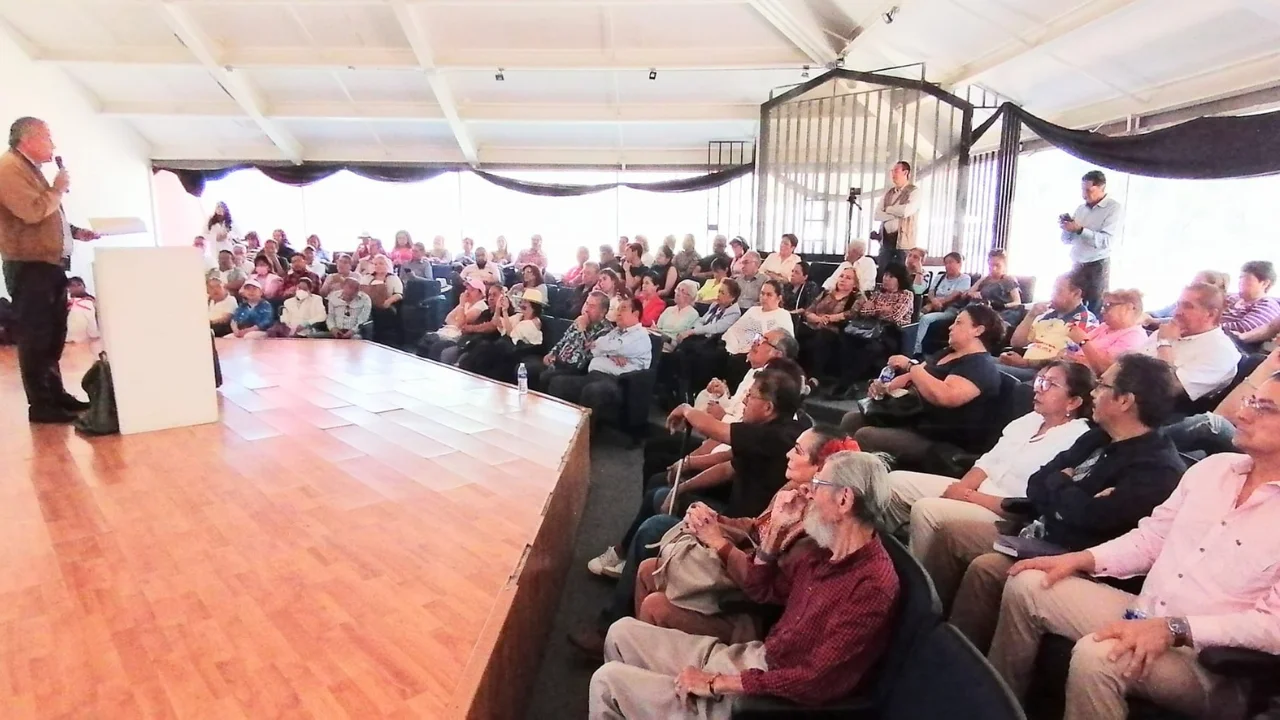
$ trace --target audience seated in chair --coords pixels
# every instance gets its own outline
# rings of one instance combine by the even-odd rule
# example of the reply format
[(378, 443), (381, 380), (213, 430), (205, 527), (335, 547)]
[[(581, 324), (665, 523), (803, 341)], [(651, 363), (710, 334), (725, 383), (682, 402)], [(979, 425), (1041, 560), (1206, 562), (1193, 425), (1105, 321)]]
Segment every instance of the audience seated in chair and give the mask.
[(513, 297), (520, 298), (526, 290), (535, 290), (542, 295), (543, 299), (547, 297), (548, 293), (542, 270), (536, 265), (530, 264), (522, 267), (521, 272), (521, 281), (512, 287), (509, 294)]
[(649, 271), (648, 266), (640, 261), (644, 249), (638, 242), (629, 244), (625, 249), (622, 258), (622, 270), (619, 276), (623, 286), (629, 293), (638, 293), (642, 279)]
[(1050, 302), (1033, 304), (1013, 332), (1011, 342), (1013, 348), (1022, 349), (1024, 353), (1006, 351), (1000, 357), (1001, 371), (1025, 382), (1034, 378), (1039, 368), (1051, 361), (1063, 357), (1071, 343), (1070, 329), (1088, 334), (1097, 324), (1097, 320), (1083, 303), (1083, 285), (1074, 274), (1069, 273), (1056, 278)]
[(495, 249), (489, 253), (489, 260), (496, 266), (501, 267), (511, 265), (514, 260), (508, 248), (508, 243), (505, 236), (499, 235), (495, 240)]
[(215, 277), (210, 277), (207, 281), (208, 308), (210, 327), (215, 337), (222, 337), (231, 334), (231, 320), (239, 305), (235, 297), (227, 291), (222, 281)]
[(704, 302), (708, 303), (715, 302), (718, 296), (721, 285), (729, 276), (730, 264), (728, 259), (720, 257), (714, 257), (711, 263), (708, 277), (699, 290), (696, 298), (697, 302)]
[(727, 277), (720, 285), (716, 301), (690, 329), (678, 334), (676, 348), (666, 366), (665, 379), (672, 387), (678, 387), (680, 397), (684, 397), (689, 389), (704, 386), (709, 378), (720, 373), (712, 372), (699, 383), (691, 378), (694, 371), (701, 368), (703, 373), (717, 368), (723, 347), (720, 337), (742, 317), (742, 309), (738, 302), (739, 288), (737, 281)]
[(822, 287), (827, 291), (834, 289), (839, 274), (846, 269), (850, 269), (854, 271), (857, 282), (857, 290), (861, 292), (870, 292), (876, 285), (877, 267), (874, 259), (867, 255), (867, 241), (858, 239), (851, 242), (846, 251), (845, 259), (825, 282)]
[(465, 236), (462, 240), (462, 250), (452, 258), (455, 265), (467, 265), (476, 263), (474, 239)]
[[(464, 328), (469, 328), (480, 323), (482, 314), (489, 311), (486, 295), (486, 286), (478, 277), (466, 280), (463, 286), (460, 301), (446, 316), (444, 324), (437, 332), (427, 334), (420, 343), (416, 354), (434, 360), (442, 360), (442, 354), (447, 350), (454, 349), (464, 333)], [(490, 285), (496, 288), (498, 293), (502, 294), (501, 285)], [(451, 353), (452, 361), (456, 361), (457, 353)]]
[[(859, 449), (856, 443), (834, 428), (812, 428), (803, 432), (787, 455), (786, 483), (764, 511), (758, 516), (739, 518), (721, 516), (704, 504), (696, 503), (686, 511), (681, 536), (693, 536), (692, 527), (701, 527), (696, 539), (705, 547), (689, 551), (695, 555), (677, 554), (674, 548), (659, 551), (659, 557), (645, 559), (638, 567), (634, 608), (636, 618), (643, 622), (692, 634), (713, 637), (726, 644), (756, 640), (762, 635), (757, 618), (749, 613), (723, 610), (724, 603), (739, 598), (751, 561), (751, 552), (768, 532), (773, 503), (788, 496), (781, 491), (804, 491), (829, 457), (842, 451)], [(682, 565), (691, 559), (700, 564), (689, 568), (687, 572), (703, 576), (703, 584), (670, 581), (674, 577), (687, 578)], [(795, 527), (779, 546), (779, 554), (785, 554), (802, 536), (803, 528)], [(708, 562), (716, 567), (716, 577), (706, 578)], [(668, 597), (667, 588), (680, 593), (675, 597)], [(732, 581), (732, 589), (725, 589), (725, 579)], [(723, 558), (716, 550), (723, 547)]]
[(263, 290), (257, 279), (251, 278), (246, 281), (241, 290), (241, 302), (233, 314), (231, 321), (231, 335), (237, 338), (257, 338), (266, 337), (267, 333), (277, 320), (274, 308), (264, 296)]
[[(1161, 431), (1173, 442), (1180, 452), (1196, 457), (1234, 451), (1235, 422), (1245, 400), (1272, 374), (1280, 371), (1280, 349), (1273, 349), (1268, 355), (1261, 357), (1254, 355), (1245, 360), (1255, 360), (1257, 364), (1211, 412), (1195, 414), (1165, 426)], [(1247, 364), (1242, 363), (1242, 369), (1247, 369)]]
[(682, 280), (677, 286), (675, 296), (675, 305), (665, 306), (658, 318), (651, 328), (651, 332), (661, 335), (664, 340), (664, 353), (674, 349), (679, 335), (693, 327), (699, 321), (699, 314), (694, 305), (694, 298), (698, 288), (697, 283), (692, 280)]
[(655, 261), (647, 274), (653, 278), (656, 288), (656, 294), (664, 301), (673, 299), (676, 286), (680, 279), (680, 275), (674, 264), (674, 254), (671, 248), (664, 245), (657, 250), (655, 257)]
[(758, 373), (743, 410), (742, 422), (730, 423), (687, 405), (681, 405), (668, 417), (668, 427), (674, 434), (685, 427), (729, 449), (709, 456), (703, 470), (679, 483), (678, 498), (671, 493), (674, 473), (663, 473), (649, 479), (635, 518), (619, 543), (588, 563), (588, 571), (620, 578), (610, 605), (602, 610), (594, 626), (571, 633), (568, 640), (587, 655), (598, 659), (605, 632), (614, 621), (633, 613), (637, 572), (641, 561), (657, 554), (654, 544), (678, 522), (685, 509), (698, 500), (732, 517), (749, 517), (761, 514), (784, 483), (787, 454), (805, 428), (793, 418), (800, 407), (801, 380), (798, 367), (793, 362), (786, 361)]
[(372, 300), (361, 288), (360, 280), (354, 276), (348, 276), (342, 280), (340, 286), (328, 295), (328, 312), (326, 324), (331, 337), (339, 339), (362, 339), (364, 330), (361, 328), (372, 319)]
[(744, 238), (740, 236), (736, 236), (730, 241), (729, 245), (732, 255), (730, 266), (730, 276), (736, 278), (741, 276), (746, 255), (750, 248)]
[(612, 326), (605, 318), (609, 299), (601, 292), (592, 292), (587, 299), (580, 314), (546, 355), (539, 360), (525, 362), (531, 387), (545, 392), (551, 380), (558, 375), (585, 375), (592, 358), (590, 344), (611, 330)]
[(358, 283), (360, 276), (354, 271), (354, 262), (351, 256), (345, 253), (340, 253), (335, 258), (336, 271), (327, 275), (321, 285), (319, 292), (321, 296), (327, 299), (335, 292), (340, 289), (347, 278), (355, 278)]
[(305, 260), (306, 269), (308, 270), (318, 278), (323, 278), (327, 272), (327, 266), (325, 262), (319, 259), (314, 248), (309, 245), (304, 247), (300, 254)]
[(613, 247), (608, 244), (601, 244), (598, 249), (599, 253), (598, 260), (599, 269), (602, 270), (608, 269), (616, 273), (620, 274), (622, 270), (621, 260), (619, 255), (615, 254)]
[(619, 275), (611, 270), (601, 270), (596, 285), (596, 289), (605, 294), (610, 300), (609, 308), (606, 318), (612, 323), (616, 323), (618, 309), (625, 300), (631, 300), (631, 294), (623, 285)]
[(1193, 284), (1182, 292), (1171, 322), (1163, 324), (1138, 351), (1144, 354), (1162, 359), (1174, 368), (1184, 396), (1177, 410), (1189, 414), (1197, 401), (1224, 388), (1235, 378), (1241, 354), (1235, 344), (1222, 330), (1221, 321), (1225, 300), (1223, 293), (1215, 287), (1207, 284)]
[(236, 295), (249, 275), (235, 265), (235, 257), (232, 251), (224, 250), (218, 253), (217, 264), (216, 268), (209, 270), (206, 277), (211, 278), (217, 278), (229, 294)]
[(936, 322), (953, 320), (966, 303), (972, 283), (971, 275), (962, 271), (963, 256), (955, 251), (943, 256), (944, 272), (935, 281), (932, 288), (925, 296), (917, 331), (915, 345), (910, 351), (910, 357), (922, 357), (924, 338), (930, 326)]
[(580, 246), (577, 250), (575, 266), (565, 273), (561, 278), (561, 284), (567, 287), (577, 287), (583, 284), (583, 274), (586, 266), (590, 259), (590, 252), (588, 248), (584, 246)]
[(812, 385), (832, 385), (831, 362), (836, 356), (840, 343), (840, 335), (856, 304), (863, 296), (857, 289), (857, 281), (854, 269), (850, 267), (837, 272), (832, 290), (822, 291), (797, 313), (795, 331), (800, 347), (799, 361)]
[(542, 249), (543, 239), (540, 234), (534, 234), (530, 239), (530, 246), (520, 251), (515, 260), (515, 265), (522, 268), (528, 265), (536, 265), (540, 271), (545, 272), (547, 265), (547, 259)]
[(658, 293), (657, 281), (654, 274), (648, 273), (642, 277), (640, 286), (635, 297), (640, 301), (642, 306), (641, 321), (642, 326), (649, 328), (653, 327), (667, 307), (666, 302)]
[(809, 264), (803, 261), (798, 261), (792, 265), (789, 278), (783, 288), (782, 307), (795, 315), (803, 315), (806, 310), (819, 296), (823, 292), (817, 284), (809, 280)]
[(289, 270), (289, 261), (283, 258), (280, 253), (279, 242), (275, 238), (264, 242), (260, 256), (266, 258), (269, 266), (270, 272), (282, 278)]
[[(761, 290), (768, 278), (759, 272), (761, 261), (759, 254), (754, 251), (749, 251), (742, 258), (740, 273), (734, 276), (739, 286), (740, 292), (738, 301), (744, 313), (750, 308), (760, 304), (760, 296)], [(779, 303), (781, 294), (779, 291)], [(779, 282), (778, 288), (782, 287)]]
[[(1276, 527), (1280, 527), (1280, 497), (1275, 486), (1280, 474), (1280, 379), (1274, 375), (1259, 386), (1240, 411), (1236, 453), (1216, 455), (1190, 467), (1171, 496), (1124, 536), (1079, 552), (1018, 562), (1011, 569), (990, 654), (991, 662), (1021, 699), (1025, 695), (1041, 637), (1053, 633), (1076, 641), (1067, 682), (1065, 717), (1069, 720), (1120, 720), (1128, 715), (1126, 696), (1139, 696), (1192, 716), (1231, 719), (1243, 717), (1243, 687), (1200, 666), (1196, 650), (1226, 645), (1280, 654), (1280, 569)], [(1137, 596), (1092, 581), (1088, 576), (1113, 578), (1146, 577)]]
[[(854, 409), (844, 416), (841, 425), (867, 452), (887, 452), (907, 467), (918, 467), (936, 442), (943, 441), (969, 450), (984, 440), (983, 419), (1000, 390), (1000, 375), (989, 349), (1000, 342), (1004, 334), (1004, 324), (994, 310), (982, 305), (971, 305), (959, 314), (949, 330), (949, 350), (941, 356), (920, 364), (900, 355), (891, 357), (887, 363), (899, 375), (887, 384), (872, 382), (870, 396), (876, 398), (905, 390), (918, 394), (921, 410), (906, 417), (887, 417)], [(872, 404), (888, 401), (875, 399)]]
[(254, 264), (249, 258), (247, 248), (243, 245), (235, 245), (231, 250), (233, 257), (233, 266), (243, 272), (246, 277), (254, 273)]
[(795, 251), (798, 241), (797, 237), (790, 233), (786, 233), (781, 236), (778, 251), (770, 254), (761, 265), (760, 272), (769, 278), (784, 284), (789, 283), (792, 278), (792, 269), (803, 259)]
[(433, 238), (433, 245), (428, 257), (430, 262), (439, 265), (449, 265), (451, 261), (451, 256), (446, 246), (446, 242), (443, 236), (438, 235)]
[(271, 329), (269, 334), (274, 337), (312, 337), (325, 332), (327, 316), (323, 300), (320, 296), (312, 293), (312, 281), (304, 277), (299, 279), (293, 295), (284, 300), (279, 321)]
[(889, 356), (902, 353), (901, 330), (910, 323), (915, 301), (914, 294), (908, 287), (909, 279), (904, 265), (892, 263), (884, 270), (879, 288), (858, 297), (846, 320), (844, 330), (838, 334), (840, 378), (834, 392), (845, 395), (856, 383), (873, 378)]
[(404, 288), (403, 281), (394, 274), (391, 260), (385, 255), (379, 255), (371, 260), (371, 274), (361, 278), (362, 290), (369, 295), (373, 305), (372, 316), (374, 327), (374, 339), (383, 344), (398, 347), (402, 335), (398, 309), (398, 305), (403, 299)]
[(1033, 543), (1032, 554), (1054, 554), (1082, 549), (1123, 534), (1171, 494), (1186, 466), (1171, 442), (1158, 431), (1158, 425), (1171, 409), (1176, 392), (1167, 365), (1137, 355), (1125, 356), (1104, 374), (1094, 394), (1093, 418), (1098, 427), (1083, 435), (1073, 446), (1030, 476), (1027, 487), (1029, 507), (1017, 509), (1016, 514), (1040, 518), (1021, 531), (1035, 540), (998, 538), (1005, 551), (992, 551), (998, 535), (1014, 535), (1019, 523), (998, 529), (993, 525), (955, 520), (939, 524), (926, 546), (915, 551), (931, 572), (936, 571), (935, 582), (951, 611), (951, 620), (980, 650), (988, 647), (998, 619), (999, 599), (1014, 559), (1007, 548), (1019, 549), (1018, 543)]
[(517, 366), (526, 356), (537, 357), (543, 345), (542, 315), (546, 299), (537, 289), (528, 289), (522, 293), (517, 311), (509, 294), (499, 295), (494, 321), (498, 336), (478, 344), (464, 353), (459, 360), (458, 367), (502, 382), (515, 383)]
[[(696, 271), (693, 275), (694, 280), (709, 280), (713, 275), (713, 265), (717, 259), (724, 260), (727, 275), (733, 260), (726, 251), (728, 244), (728, 238), (721, 234), (714, 237), (712, 253), (700, 259)], [(707, 301), (714, 299), (713, 294)]]
[[(282, 278), (271, 270), (271, 261), (264, 255), (259, 254), (254, 260), (254, 272), (246, 281), (252, 280), (258, 286), (261, 296), (269, 301), (279, 299), (281, 295), (282, 285)], [(243, 283), (242, 285), (242, 297), (243, 295)]]
[(924, 264), (927, 258), (927, 251), (919, 246), (908, 250), (906, 254), (906, 269), (909, 288), (914, 295), (923, 296), (928, 292), (929, 287), (924, 270)]
[(1008, 325), (1016, 325), (1023, 316), (1021, 289), (1015, 277), (1007, 273), (1008, 259), (1004, 250), (998, 248), (988, 252), (988, 274), (980, 279), (968, 292), (965, 302), (970, 303), (977, 301), (984, 302), (997, 311)]
[[(885, 495), (885, 468), (877, 458), (864, 453), (842, 452), (831, 457), (806, 491), (789, 492), (775, 503), (767, 532), (747, 568), (743, 589), (752, 600), (784, 605), (784, 615), (763, 641), (726, 646), (714, 638), (695, 636), (625, 618), (611, 627), (605, 645), (606, 664), (591, 679), (590, 718), (606, 718), (727, 718), (735, 694), (778, 696), (805, 705), (817, 705), (852, 694), (888, 646), (900, 590), (898, 576), (876, 530)], [(784, 540), (799, 525), (809, 537), (787, 553), (788, 563), (779, 563), (776, 556)], [(708, 514), (695, 518), (695, 532), (716, 520)]]
[(696, 249), (696, 237), (692, 234), (685, 234), (682, 241), (681, 251), (675, 254), (672, 263), (675, 267), (680, 279), (692, 279), (699, 268), (700, 257)]
[(307, 269), (305, 256), (301, 253), (294, 255), (290, 262), (290, 270), (283, 279), (279, 297), (285, 298), (293, 297), (299, 282), (303, 279), (309, 280), (312, 288), (318, 288), (322, 285), (316, 274)]
[(415, 242), (412, 247), (410, 260), (399, 265), (398, 272), (402, 279), (409, 277), (416, 277), (427, 280), (435, 279), (432, 264), (428, 259), (426, 248), (423, 243)]
[(315, 234), (310, 234), (306, 240), (306, 247), (311, 247), (316, 259), (323, 263), (328, 263), (332, 262), (332, 258), (329, 252), (323, 248), (321, 240), (319, 236)]
[(1132, 290), (1107, 290), (1103, 295), (1101, 324), (1089, 331), (1076, 326), (1068, 327), (1068, 344), (1062, 358), (1087, 365), (1096, 373), (1103, 373), (1123, 354), (1136, 351), (1146, 344), (1148, 337), (1140, 322), (1143, 312), (1143, 299), (1140, 291)]
[(490, 261), (486, 249), (482, 247), (475, 250), (475, 263), (464, 267), (459, 274), (459, 278), (464, 285), (473, 280), (478, 280), (485, 285), (501, 285), (502, 281), (501, 266)]
[(1280, 319), (1280, 299), (1268, 296), (1276, 281), (1276, 269), (1271, 261), (1260, 260), (1247, 262), (1243, 265), (1239, 278), (1238, 292), (1227, 297), (1221, 325), (1225, 331), (1241, 338)]
[(576, 317), (581, 314), (584, 305), (589, 295), (596, 291), (600, 275), (600, 265), (592, 260), (583, 264), (577, 283), (574, 287), (569, 306), (569, 316)]
[(640, 324), (640, 302), (633, 298), (620, 302), (615, 328), (591, 343), (592, 357), (586, 375), (556, 374), (547, 384), (547, 392), (554, 396), (592, 409), (592, 423), (598, 423), (601, 417), (611, 414), (621, 404), (622, 394), (618, 381), (619, 376), (649, 368), (652, 358), (652, 344), (646, 331)]

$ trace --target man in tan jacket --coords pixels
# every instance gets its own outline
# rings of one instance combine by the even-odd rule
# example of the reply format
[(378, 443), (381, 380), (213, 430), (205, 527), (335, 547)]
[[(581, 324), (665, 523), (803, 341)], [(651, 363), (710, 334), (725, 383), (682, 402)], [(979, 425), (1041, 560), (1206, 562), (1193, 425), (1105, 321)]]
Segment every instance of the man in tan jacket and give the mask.
[(916, 222), (921, 202), (920, 190), (911, 182), (912, 168), (906, 161), (898, 161), (891, 170), (891, 187), (887, 189), (875, 214), (875, 220), (882, 223), (880, 231), (880, 249), (877, 260), (878, 269), (881, 276), (890, 263), (905, 264), (906, 252), (916, 246)]
[(39, 423), (66, 423), (89, 406), (68, 393), (63, 385), (59, 365), (66, 334), (68, 312), (67, 281), (64, 263), (70, 257), (72, 239), (89, 240), (97, 237), (93, 232), (71, 227), (60, 205), (70, 183), (68, 172), (60, 169), (51, 185), (45, 178), (39, 167), (52, 161), (55, 147), (47, 125), (39, 119), (23, 116), (10, 127), (9, 150), (0, 156), (0, 254), (6, 286), (12, 296), (17, 317), (19, 366), (29, 405), (29, 421)]

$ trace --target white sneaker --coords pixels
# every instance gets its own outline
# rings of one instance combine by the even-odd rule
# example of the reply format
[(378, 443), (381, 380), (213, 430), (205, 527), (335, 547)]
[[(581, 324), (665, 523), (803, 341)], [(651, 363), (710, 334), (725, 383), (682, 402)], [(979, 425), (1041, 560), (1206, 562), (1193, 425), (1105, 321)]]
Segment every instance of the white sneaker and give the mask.
[(590, 560), (587, 565), (588, 571), (598, 576), (613, 578), (619, 578), (625, 563), (625, 559), (619, 557), (614, 548), (611, 546), (599, 556)]

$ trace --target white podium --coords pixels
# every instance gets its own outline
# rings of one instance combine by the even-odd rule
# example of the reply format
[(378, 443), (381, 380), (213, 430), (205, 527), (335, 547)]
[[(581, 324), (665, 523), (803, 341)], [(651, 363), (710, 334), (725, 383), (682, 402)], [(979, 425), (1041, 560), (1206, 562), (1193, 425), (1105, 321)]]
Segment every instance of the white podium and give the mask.
[(155, 247), (147, 248), (96, 248), (93, 270), (100, 329), (112, 371), (121, 434), (131, 434), (217, 422), (219, 414), (212, 359), (203, 258), (194, 247)]

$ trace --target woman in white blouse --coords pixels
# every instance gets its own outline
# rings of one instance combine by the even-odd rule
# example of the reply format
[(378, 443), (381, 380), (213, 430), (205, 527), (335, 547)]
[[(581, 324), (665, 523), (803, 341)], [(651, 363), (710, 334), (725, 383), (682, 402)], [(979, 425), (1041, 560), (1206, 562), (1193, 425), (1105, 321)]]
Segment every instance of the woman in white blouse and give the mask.
[(216, 258), (218, 253), (224, 250), (232, 250), (240, 236), (238, 231), (233, 222), (232, 217), (225, 202), (219, 202), (216, 206), (206, 225), (205, 235), (211, 246), (212, 256)]
[(723, 335), (726, 350), (731, 355), (743, 355), (749, 350), (757, 335), (763, 335), (775, 329), (781, 329), (794, 337), (794, 328), (792, 316), (789, 312), (781, 307), (781, 283), (775, 280), (768, 280), (763, 283), (760, 293), (760, 304), (745, 311), (741, 316)]
[[(1089, 428), (1086, 419), (1092, 414), (1092, 393), (1097, 381), (1091, 369), (1080, 363), (1056, 361), (1040, 370), (1033, 383), (1035, 394), (1034, 411), (1011, 422), (994, 448), (979, 458), (973, 468), (960, 479), (900, 471), (890, 473), (891, 496), (887, 513), (890, 528), (910, 519), (910, 551), (922, 560), (929, 557), (939, 530), (950, 523), (993, 523), (1004, 517), (999, 505), (1005, 497), (1025, 497), (1029, 477), (1073, 444)], [(933, 576), (942, 597), (951, 597), (970, 558), (957, 558), (951, 572), (940, 569), (942, 580)]]
[(517, 313), (511, 313), (511, 298), (505, 294), (501, 296), (494, 314), (494, 320), (499, 336), (467, 351), (460, 359), (458, 364), (460, 368), (503, 382), (514, 383), (516, 379), (516, 368), (524, 356), (540, 356), (543, 352), (542, 314), (546, 299), (542, 293), (534, 288), (524, 291)]
[(778, 252), (770, 254), (761, 265), (760, 272), (775, 280), (785, 283), (790, 282), (792, 269), (801, 261), (801, 257), (794, 252), (799, 241), (793, 233), (782, 234)]
[(659, 317), (655, 325), (651, 328), (649, 332), (662, 335), (664, 339), (664, 352), (668, 352), (675, 347), (676, 338), (680, 333), (693, 327), (699, 318), (698, 310), (694, 306), (695, 298), (698, 288), (697, 282), (692, 280), (683, 280), (676, 286), (675, 295), (675, 306), (666, 308)]

